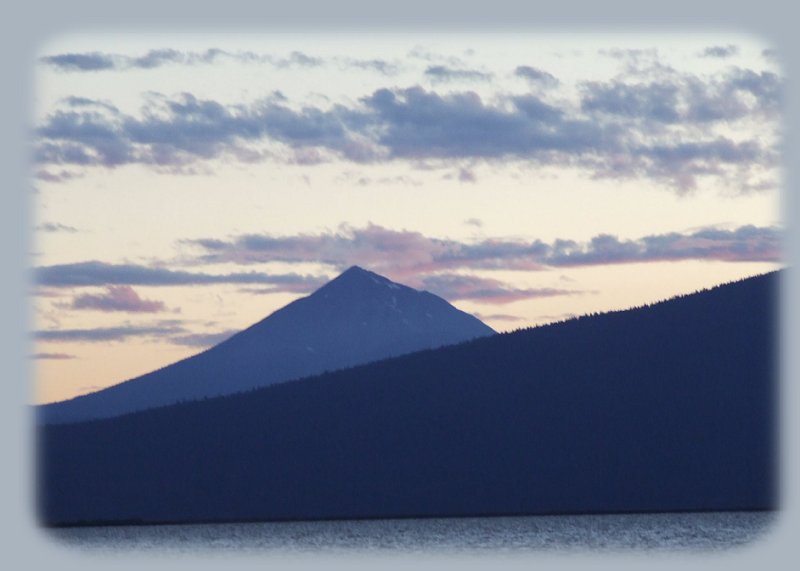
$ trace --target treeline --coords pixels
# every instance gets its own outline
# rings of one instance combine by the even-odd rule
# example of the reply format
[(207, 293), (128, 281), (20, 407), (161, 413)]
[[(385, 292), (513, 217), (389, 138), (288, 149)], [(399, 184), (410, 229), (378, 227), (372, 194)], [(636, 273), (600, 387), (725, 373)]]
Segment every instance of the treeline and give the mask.
[(239, 394), (162, 408), (102, 421), (44, 427), (39, 430), (39, 517), (47, 525), (126, 521), (171, 522), (422, 516), (742, 509), (776, 508), (776, 425), (777, 272), (633, 310), (581, 318), (413, 354)]

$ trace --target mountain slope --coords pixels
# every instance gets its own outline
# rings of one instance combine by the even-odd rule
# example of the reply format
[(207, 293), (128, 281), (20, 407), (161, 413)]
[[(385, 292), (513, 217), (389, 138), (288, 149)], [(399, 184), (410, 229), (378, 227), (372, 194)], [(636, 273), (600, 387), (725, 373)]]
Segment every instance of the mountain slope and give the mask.
[(379, 275), (354, 266), (309, 296), (296, 300), (261, 321), (207, 351), (156, 371), (98, 392), (62, 402), (39, 407), (39, 420), (49, 423), (61, 423), (116, 416), (130, 412), (186, 401), (227, 394), (351, 366), (419, 350), (457, 343), (474, 338), (494, 334), (493, 330), (474, 317), (458, 310), (439, 297), (395, 283)]
[(246, 393), (86, 423), (44, 426), (39, 433), (40, 521), (49, 525), (89, 522), (178, 522), (460, 515), (767, 509), (776, 508), (776, 417), (777, 273), (749, 279), (643, 308), (588, 317), (412, 354)]

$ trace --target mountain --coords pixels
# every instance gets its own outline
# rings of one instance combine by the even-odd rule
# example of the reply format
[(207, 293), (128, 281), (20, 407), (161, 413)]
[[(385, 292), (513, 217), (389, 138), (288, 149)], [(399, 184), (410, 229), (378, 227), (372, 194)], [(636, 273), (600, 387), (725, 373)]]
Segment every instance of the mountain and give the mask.
[(353, 266), (309, 296), (296, 300), (245, 330), (204, 352), (161, 369), (100, 391), (66, 401), (37, 407), (40, 421), (47, 423), (61, 423), (116, 416), (139, 410), (232, 393), (308, 376), (424, 349), (428, 349), (494, 334), (493, 330), (474, 317), (455, 308), (444, 300), (428, 292), (418, 291), (361, 268)]
[(145, 411), (107, 420), (39, 427), (39, 518), (46, 525), (137, 522), (154, 523), (346, 518), (776, 509), (778, 274), (772, 273), (640, 308), (586, 317), (416, 353), (234, 395)]

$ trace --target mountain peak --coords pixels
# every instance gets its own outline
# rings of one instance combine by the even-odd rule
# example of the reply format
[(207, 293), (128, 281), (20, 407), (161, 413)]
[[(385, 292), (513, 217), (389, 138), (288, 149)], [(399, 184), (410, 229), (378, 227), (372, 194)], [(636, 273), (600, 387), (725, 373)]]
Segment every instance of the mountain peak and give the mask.
[(112, 416), (176, 402), (228, 394), (354, 366), (386, 358), (494, 334), (493, 330), (474, 317), (459, 310), (437, 296), (396, 283), (378, 274), (357, 266), (353, 266), (310, 295), (296, 300), (209, 350), (159, 370), (86, 396), (49, 406), (46, 410), (45, 422), (63, 422)]
[(348, 279), (366, 279), (370, 277), (375, 277), (385, 279), (387, 279), (380, 275), (365, 269), (357, 265), (353, 265), (343, 272), (335, 279), (339, 279), (343, 278)]
[(381, 275), (355, 265), (350, 267), (335, 278), (317, 290), (313, 295), (320, 293), (324, 295), (342, 289), (362, 292), (366, 288), (372, 288), (376, 286), (381, 286), (381, 288), (396, 289), (411, 289), (404, 286), (400, 285)]
[(389, 281), (388, 279), (381, 275), (363, 268), (357, 265), (353, 265), (343, 272), (341, 273), (339, 277), (343, 277), (366, 278), (378, 278), (382, 280)]

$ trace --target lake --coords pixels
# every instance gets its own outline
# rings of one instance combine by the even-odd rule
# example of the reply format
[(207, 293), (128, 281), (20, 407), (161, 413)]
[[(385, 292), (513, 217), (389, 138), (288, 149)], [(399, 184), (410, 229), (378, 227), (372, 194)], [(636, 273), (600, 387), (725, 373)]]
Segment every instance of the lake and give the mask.
[(480, 518), (448, 518), (222, 524), (88, 527), (48, 529), (47, 533), (69, 548), (99, 552), (144, 551), (195, 554), (199, 551), (289, 554), (328, 553), (358, 554), (427, 553), (449, 554), (454, 553), (527, 553), (539, 551), (667, 551), (696, 552), (725, 550), (748, 544), (765, 535), (775, 518), (775, 512), (706, 512), (692, 513), (524, 516)]

